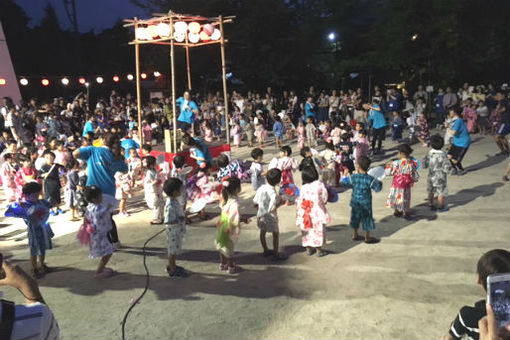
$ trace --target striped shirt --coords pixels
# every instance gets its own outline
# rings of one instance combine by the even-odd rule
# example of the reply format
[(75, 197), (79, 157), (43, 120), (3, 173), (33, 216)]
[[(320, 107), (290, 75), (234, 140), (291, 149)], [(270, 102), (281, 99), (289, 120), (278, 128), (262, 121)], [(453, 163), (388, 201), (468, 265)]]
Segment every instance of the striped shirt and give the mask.
[(486, 315), (486, 304), (485, 300), (481, 300), (475, 303), (474, 307), (469, 306), (465, 306), (460, 309), (459, 313), (456, 318), (453, 322), (449, 331), (449, 333), (453, 338), (458, 339), (462, 338), (464, 335), (468, 337), (468, 339), (477, 340), (479, 339), (478, 321)]
[[(56, 320), (49, 308), (45, 305), (40, 303), (36, 303), (28, 305), (15, 305), (15, 319), (11, 336), (11, 340), (56, 340), (60, 339), (60, 331)], [(0, 317), (1, 319), (2, 309), (0, 304)]]

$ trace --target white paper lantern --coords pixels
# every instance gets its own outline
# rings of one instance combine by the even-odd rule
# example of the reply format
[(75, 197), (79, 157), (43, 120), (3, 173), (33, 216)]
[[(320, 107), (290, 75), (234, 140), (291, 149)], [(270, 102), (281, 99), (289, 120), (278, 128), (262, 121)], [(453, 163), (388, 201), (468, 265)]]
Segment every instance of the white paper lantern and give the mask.
[(188, 27), (187, 23), (182, 21), (181, 21), (174, 23), (175, 32), (183, 33), (187, 33)]
[(211, 39), (215, 41), (220, 39), (221, 37), (221, 33), (219, 29), (214, 29), (214, 30), (211, 36)]
[(149, 25), (147, 28), (148, 35), (150, 40), (154, 39), (158, 37), (158, 34), (157, 25)]
[(169, 25), (163, 22), (158, 24), (156, 30), (158, 34), (161, 38), (165, 38), (170, 36), (171, 30)]
[(176, 32), (178, 31), (174, 32), (174, 38), (176, 42), (182, 42), (184, 41), (186, 37), (186, 33), (184, 32)]
[(200, 31), (201, 27), (199, 23), (197, 22), (190, 22), (188, 26), (189, 32), (194, 34), (198, 34)]
[(189, 33), (188, 38), (189, 42), (192, 43), (198, 43), (200, 39), (200, 35), (196, 33)]
[(147, 28), (143, 27), (137, 27), (135, 31), (135, 35), (136, 39), (141, 40), (148, 40), (151, 38)]

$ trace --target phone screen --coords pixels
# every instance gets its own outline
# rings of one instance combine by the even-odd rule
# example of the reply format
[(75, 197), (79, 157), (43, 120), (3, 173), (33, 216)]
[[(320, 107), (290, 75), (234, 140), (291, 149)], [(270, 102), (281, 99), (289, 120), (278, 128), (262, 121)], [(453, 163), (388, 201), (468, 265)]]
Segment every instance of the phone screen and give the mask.
[(510, 323), (510, 281), (500, 281), (498, 282), (491, 282), (490, 287), (490, 295), (491, 305), (494, 311), (497, 324), (499, 328), (503, 327)]

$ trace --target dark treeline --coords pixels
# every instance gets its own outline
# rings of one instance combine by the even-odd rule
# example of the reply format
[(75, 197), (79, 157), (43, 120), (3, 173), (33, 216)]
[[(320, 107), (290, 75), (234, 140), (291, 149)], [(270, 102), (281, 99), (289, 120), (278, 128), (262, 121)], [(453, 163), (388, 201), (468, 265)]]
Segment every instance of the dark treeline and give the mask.
[[(169, 11), (214, 16), (220, 14), (237, 16), (234, 23), (226, 25), (228, 71), (244, 82), (247, 88), (259, 89), (268, 86), (300, 89), (313, 84), (322, 87), (359, 86), (361, 78), (366, 82), (370, 73), (373, 83), (398, 82), (405, 80), (412, 83), (454, 84), (466, 81), (474, 82), (503, 81), (508, 79), (510, 67), (510, 1), (505, 0), (208, 0), (130, 0), (148, 13)], [(0, 5), (0, 19), (3, 24), (17, 74), (29, 76), (86, 75), (101, 74), (107, 76), (134, 71), (134, 50), (126, 43), (132, 39), (132, 31), (123, 27), (120, 21), (111, 28), (99, 33), (92, 32), (76, 35), (62, 29), (52, 7), (48, 4), (45, 17), (37, 27), (29, 28), (29, 18), (13, 0), (1, 0)], [(212, 89), (220, 84), (220, 53), (217, 45), (192, 50), (191, 56), (194, 86), (198, 90)], [(169, 74), (169, 61), (168, 50), (161, 46), (142, 47), (142, 69), (146, 71), (158, 70), (164, 74)], [(178, 84), (185, 84), (184, 52), (178, 49), (177, 62)], [(326, 38), (331, 31), (337, 34), (333, 42)]]

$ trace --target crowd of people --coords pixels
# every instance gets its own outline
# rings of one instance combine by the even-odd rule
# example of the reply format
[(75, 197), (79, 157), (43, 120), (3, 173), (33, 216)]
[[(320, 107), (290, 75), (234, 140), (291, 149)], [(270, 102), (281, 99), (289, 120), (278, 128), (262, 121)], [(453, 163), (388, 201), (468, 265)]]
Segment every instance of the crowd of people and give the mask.
[[(396, 216), (410, 220), (411, 192), (421, 167), (428, 169), (427, 186), (430, 209), (440, 212), (447, 212), (447, 176), (464, 174), (463, 159), (471, 144), (471, 135), (491, 133), (502, 154), (509, 154), (507, 136), (510, 131), (509, 87), (463, 85), (456, 93), (449, 88), (426, 92), (420, 85), (412, 97), (406, 89), (389, 88), (384, 92), (377, 85), (368, 96), (360, 89), (327, 93), (311, 87), (300, 97), (293, 91), (283, 91), (279, 97), (268, 87), (263, 95), (249, 91), (245, 96), (235, 91), (228, 97), (232, 107), (225, 118), (223, 100), (219, 93), (192, 97), (188, 90), (178, 99), (177, 126), (182, 135), (182, 148), (190, 152), (193, 163), (187, 164), (184, 155), (176, 155), (170, 163), (154, 155), (153, 148), (163, 142), (164, 130), (172, 128), (171, 98), (154, 99), (143, 106), (141, 127), (137, 123), (136, 101), (129, 95), (122, 97), (113, 90), (109, 100), (99, 100), (92, 109), (82, 93), (68, 102), (61, 97), (50, 103), (39, 103), (34, 99), (18, 106), (5, 97), (0, 108), (1, 151), (0, 158), (0, 173), (5, 199), (9, 204), (5, 215), (24, 219), (27, 224), (32, 276), (38, 278), (52, 271), (45, 263), (46, 250), (52, 248), (52, 231), (48, 221), (50, 215), (63, 214), (64, 203), (71, 213), (71, 220), (84, 220), (77, 235), (81, 243), (89, 246), (91, 258), (100, 258), (95, 278), (108, 278), (116, 273), (107, 264), (112, 255), (121, 245), (113, 216), (118, 212), (123, 216), (130, 215), (125, 205), (139, 189), (144, 191), (144, 198), (152, 213), (151, 224), (165, 224), (168, 252), (167, 272), (170, 277), (186, 277), (188, 272), (176, 263), (177, 255), (181, 252), (187, 224), (194, 218), (209, 219), (204, 207), (218, 201), (221, 209), (215, 241), (220, 256), (219, 269), (234, 275), (243, 270), (234, 262), (234, 251), (243, 224), (251, 219), (241, 212), (238, 197), (242, 189), (241, 182), (250, 182), (255, 192), (253, 203), (257, 206), (256, 222), (259, 229), (263, 256), (279, 261), (287, 259), (280, 250), (278, 208), (283, 205), (296, 205), (296, 225), (302, 232), (301, 243), (308, 255), (326, 256), (326, 226), (331, 220), (327, 206), (338, 199), (337, 187), (352, 188), (350, 225), (353, 240), (372, 244), (380, 241), (373, 235), (375, 224), (372, 212), (372, 191), (381, 191), (383, 176), (393, 176), (386, 203)], [(223, 154), (213, 160), (208, 143), (224, 139), (226, 131), (230, 131), (233, 147), (250, 147), (252, 160), (238, 160)], [(375, 156), (384, 154), (383, 144), (389, 130), (398, 150), (398, 157), (378, 170), (370, 165)], [(281, 153), (266, 166), (263, 162), (264, 149), (273, 142)], [(413, 157), (412, 144), (430, 149), (422, 161)], [(294, 158), (291, 146), (296, 141), (301, 161)], [(301, 173), (302, 184), (299, 189), (293, 179), (296, 171)], [(266, 233), (272, 234), (273, 248), (268, 247)], [(509, 181), (510, 165), (502, 178)], [(438, 133), (431, 135), (431, 128), (436, 126)], [(457, 339), (458, 331), (449, 334)], [(213, 168), (217, 178), (211, 178)]]

